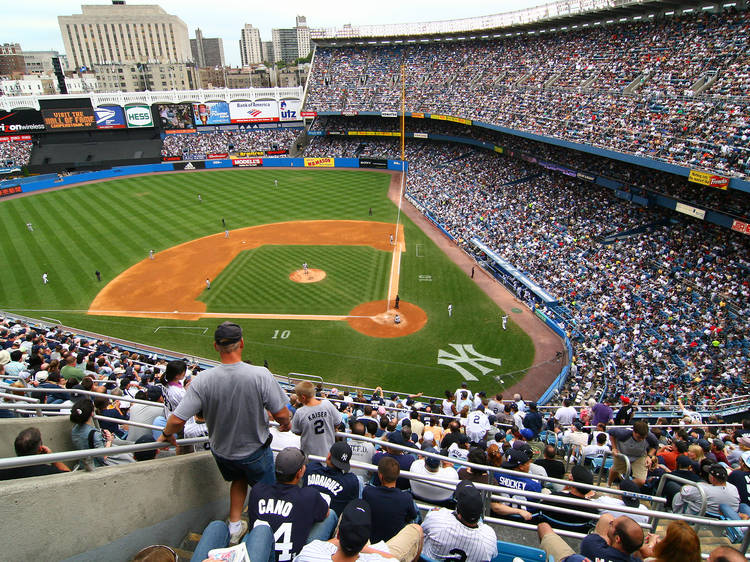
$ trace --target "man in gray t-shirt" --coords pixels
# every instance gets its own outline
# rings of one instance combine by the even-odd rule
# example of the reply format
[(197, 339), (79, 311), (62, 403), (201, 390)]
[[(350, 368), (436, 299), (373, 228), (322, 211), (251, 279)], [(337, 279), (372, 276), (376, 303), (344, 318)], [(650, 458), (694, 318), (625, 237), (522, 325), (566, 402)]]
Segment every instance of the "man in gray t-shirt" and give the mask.
[(220, 355), (221, 365), (208, 370), (194, 378), (183, 399), (170, 417), (158, 441), (169, 441), (175, 444), (175, 434), (181, 431), (188, 419), (201, 411), (207, 425), (211, 449), (218, 467), (225, 480), (230, 482), (230, 542), (235, 544), (247, 530), (247, 525), (240, 518), (248, 487), (259, 482), (275, 482), (267, 410), (279, 424), (279, 431), (290, 431), (290, 414), (286, 407), (287, 396), (267, 369), (246, 364), (241, 359), (244, 343), (241, 326), (226, 321), (216, 329), (214, 346)]
[(302, 381), (295, 386), (295, 393), (303, 406), (296, 411), (292, 420), (292, 432), (301, 436), (301, 449), (305, 454), (326, 457), (335, 440), (336, 427), (342, 422), (342, 416), (329, 400), (320, 400), (315, 397), (315, 386), (308, 381)]

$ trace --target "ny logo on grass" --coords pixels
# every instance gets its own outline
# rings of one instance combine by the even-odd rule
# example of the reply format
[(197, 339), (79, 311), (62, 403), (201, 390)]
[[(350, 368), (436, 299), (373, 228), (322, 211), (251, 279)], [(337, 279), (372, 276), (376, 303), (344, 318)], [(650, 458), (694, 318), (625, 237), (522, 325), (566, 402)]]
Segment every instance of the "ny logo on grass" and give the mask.
[(502, 360), (499, 358), (490, 357), (477, 352), (474, 348), (472, 344), (448, 344), (456, 350), (455, 354), (449, 352), (441, 349), (438, 352), (437, 364), (446, 365), (456, 369), (467, 381), (477, 381), (478, 379), (466, 368), (460, 364), (465, 363), (479, 371), (480, 375), (486, 375), (494, 369), (479, 364), (482, 362), (488, 363), (502, 367)]

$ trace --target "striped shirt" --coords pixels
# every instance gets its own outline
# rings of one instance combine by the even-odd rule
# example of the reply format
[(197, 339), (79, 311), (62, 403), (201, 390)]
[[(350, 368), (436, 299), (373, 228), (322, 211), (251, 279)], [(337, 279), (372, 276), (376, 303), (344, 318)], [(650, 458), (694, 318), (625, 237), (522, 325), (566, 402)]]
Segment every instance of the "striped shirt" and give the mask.
[(497, 556), (497, 538), (493, 528), (481, 522), (476, 528), (469, 527), (460, 522), (451, 510), (443, 508), (438, 510), (428, 512), (422, 525), (424, 533), (424, 540), (423, 555), (428, 558), (439, 560), (447, 559), (460, 560), (464, 562), (486, 562)]

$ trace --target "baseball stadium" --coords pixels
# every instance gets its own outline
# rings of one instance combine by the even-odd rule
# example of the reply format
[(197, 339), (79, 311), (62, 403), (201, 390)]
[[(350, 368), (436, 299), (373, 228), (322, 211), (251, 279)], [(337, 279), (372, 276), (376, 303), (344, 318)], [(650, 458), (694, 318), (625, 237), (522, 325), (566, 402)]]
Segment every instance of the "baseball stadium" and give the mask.
[[(0, 429), (0, 510), (8, 539), (0, 559), (91, 560), (201, 560), (238, 541), (250, 558), (308, 561), (325, 542), (344, 555), (352, 501), (366, 502), (368, 542), (353, 554), (415, 560), (744, 560), (750, 543), (750, 368), (750, 19), (745, 1), (717, 4), (694, 0), (567, 0), (479, 18), (309, 30), (313, 47), (307, 81), (300, 87), (197, 89), (0, 96), (0, 252)], [(268, 453), (267, 477), (304, 495), (289, 522), (253, 512), (256, 498), (272, 485), (262, 478), (228, 476), (227, 434), (243, 452)], [(29, 542), (28, 530), (52, 504), (75, 508), (53, 535)], [(245, 380), (209, 393), (230, 367), (243, 368)], [(255, 543), (259, 521), (271, 526), (270, 552)], [(330, 427), (309, 423), (326, 447), (316, 448), (305, 422), (331, 415)], [(315, 470), (341, 484), (326, 492)], [(387, 487), (404, 494), (384, 501), (377, 491)], [(327, 503), (316, 520), (318, 494)], [(393, 511), (406, 500), (407, 515)]]

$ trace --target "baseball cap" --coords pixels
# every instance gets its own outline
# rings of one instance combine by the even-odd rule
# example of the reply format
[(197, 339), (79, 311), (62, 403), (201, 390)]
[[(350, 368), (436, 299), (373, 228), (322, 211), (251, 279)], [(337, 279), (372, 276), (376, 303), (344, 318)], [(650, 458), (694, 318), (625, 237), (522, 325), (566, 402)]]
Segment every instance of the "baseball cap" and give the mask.
[(708, 473), (713, 476), (717, 478), (722, 480), (726, 480), (728, 475), (725, 467), (718, 463), (717, 463), (709, 467)]
[(745, 465), (749, 467), (750, 467), (750, 451), (743, 451), (745, 452), (741, 453), (740, 458)]
[(299, 448), (293, 447), (287, 447), (278, 453), (275, 463), (275, 472), (280, 475), (289, 477), (296, 474), (305, 463), (306, 459), (304, 454)]
[(225, 345), (237, 342), (242, 338), (242, 329), (238, 324), (227, 321), (218, 326), (214, 335), (215, 342), (221, 345)]
[[(692, 466), (692, 460), (686, 455), (679, 455), (676, 459), (676, 464), (677, 468), (686, 468)], [(750, 457), (750, 451), (748, 451), (749, 459)]]
[(48, 378), (48, 371), (44, 370), (41, 370), (36, 373), (35, 378), (36, 382), (40, 383), (46, 381)]
[(387, 434), (387, 441), (394, 444), (401, 445), (405, 444), (403, 436), (401, 431), (393, 431)]
[(151, 386), (147, 389), (147, 398), (149, 401), (156, 402), (163, 396), (162, 391), (160, 387), (155, 385)]
[(331, 463), (337, 468), (347, 473), (350, 469), (350, 460), (352, 456), (352, 450), (349, 444), (344, 441), (338, 441), (333, 444), (330, 449)]
[(713, 439), (712, 441), (714, 446), (718, 449), (721, 450), (723, 450), (725, 446), (724, 443), (721, 439)]
[[(439, 468), (441, 463), (440, 459), (435, 457), (425, 457), (425, 465), (430, 468), (434, 470)], [(440, 453), (435, 449), (431, 447), (425, 450), (426, 452), (435, 453)]]
[(506, 460), (502, 463), (501, 468), (508, 469), (513, 469), (518, 467), (529, 461), (528, 455), (519, 449), (512, 448), (507, 451)]
[(704, 439), (697, 439), (697, 444), (702, 448), (704, 452), (709, 452), (711, 447), (711, 445), (708, 440)]
[(471, 481), (467, 480), (462, 480), (456, 488), (455, 495), (457, 506), (456, 510), (467, 523), (472, 524), (477, 523), (483, 514), (484, 506), (480, 491), (475, 487)]
[[(625, 479), (620, 482), (619, 487), (621, 491), (632, 493), (640, 493), (640, 487), (631, 479)], [(623, 503), (627, 506), (637, 508), (639, 505), (639, 499), (628, 495), (623, 495), (622, 498)], [(689, 461), (689, 457), (684, 457), (687, 458)]]
[(423, 434), (423, 442), (429, 442), (434, 443), (435, 439), (434, 434), (432, 431), (425, 431)]
[(0, 351), (0, 365), (6, 365), (11, 361), (10, 354), (7, 350), (3, 349), (5, 350)]
[(343, 511), (339, 522), (338, 537), (341, 546), (345, 551), (354, 552), (360, 552), (370, 538), (372, 518), (369, 504), (366, 500), (358, 499), (354, 499), (347, 504)]
[(593, 484), (593, 473), (587, 468), (581, 464), (577, 464), (572, 468), (571, 473), (574, 482), (579, 483), (591, 485)]
[(524, 439), (528, 440), (532, 439), (534, 434), (532, 430), (527, 428), (524, 428), (520, 430), (520, 434)]

